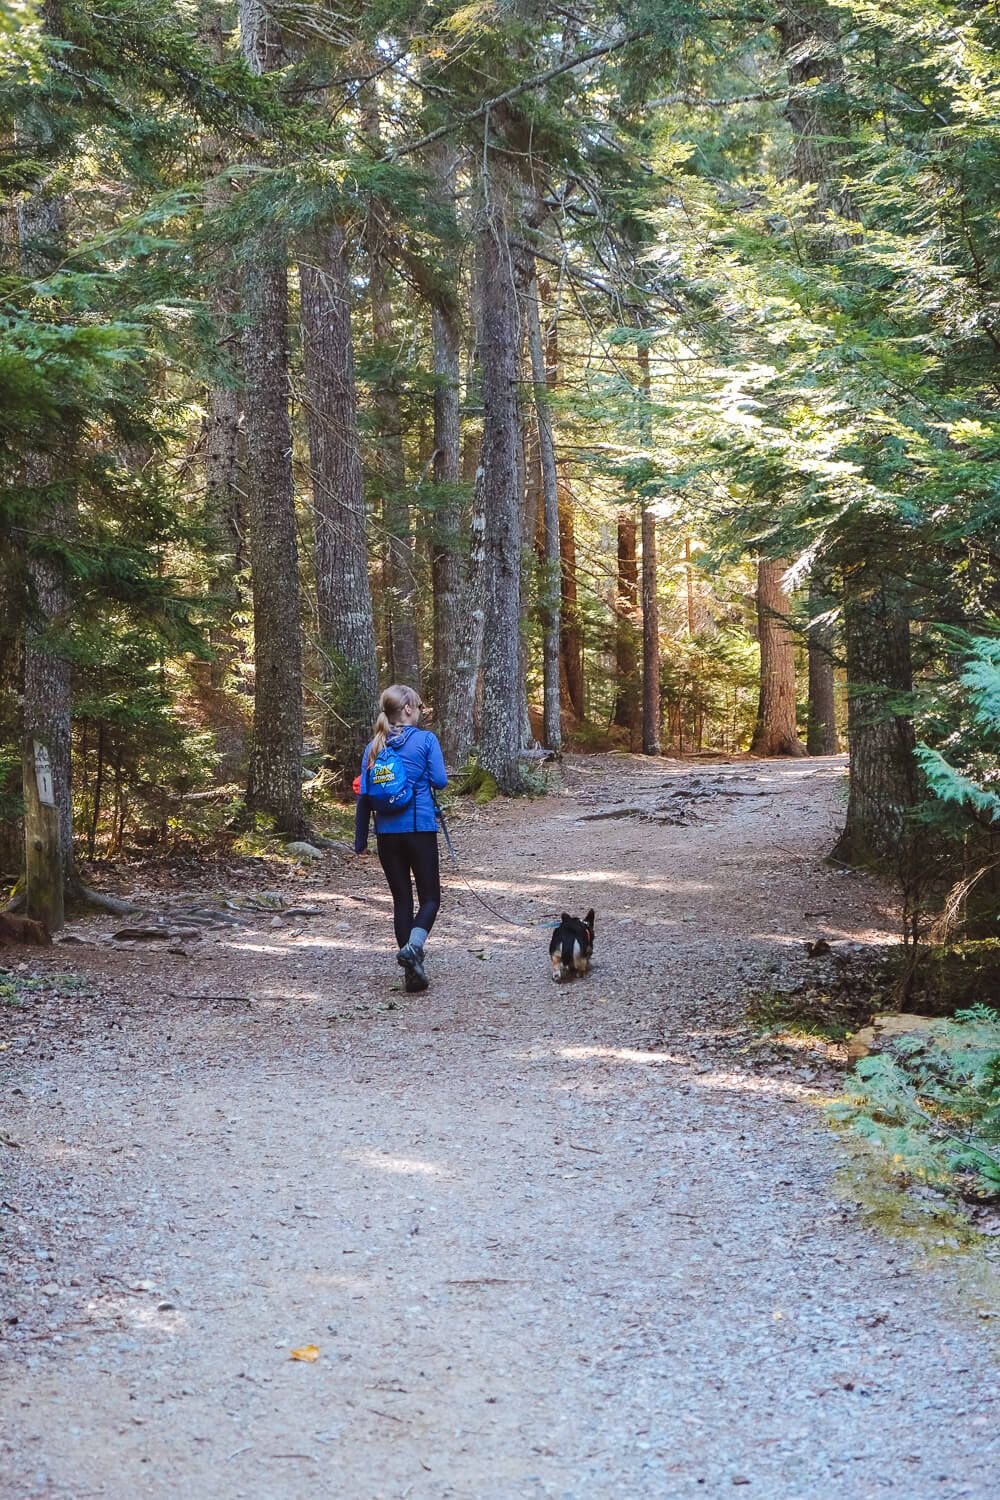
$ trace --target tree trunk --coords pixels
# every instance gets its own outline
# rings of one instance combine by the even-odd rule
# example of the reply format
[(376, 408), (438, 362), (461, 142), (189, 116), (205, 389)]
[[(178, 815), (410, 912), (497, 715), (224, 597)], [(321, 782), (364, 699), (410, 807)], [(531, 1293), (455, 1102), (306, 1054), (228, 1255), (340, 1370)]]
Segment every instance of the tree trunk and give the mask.
[[(481, 677), (486, 607), (486, 554), (485, 475), (482, 463), (482, 436), (470, 428), (463, 438), (461, 458), (462, 483), (472, 487), (473, 496), (469, 524), (468, 556), (462, 589), (461, 627), (455, 640), (452, 667), (453, 692), (448, 711), (447, 733), (453, 764), (463, 763), (472, 750), (475, 738), (476, 709), (481, 697)], [(481, 340), (483, 320), (482, 291), (482, 248), (480, 239), (477, 244), (472, 266), (467, 348), (465, 394), (466, 405), (471, 408), (481, 406)]]
[(696, 632), (695, 601), (692, 563), (691, 538), (686, 537), (684, 541), (686, 605), (687, 627), (688, 638), (692, 640)]
[[(839, 46), (839, 11), (820, 0), (796, 0), (795, 5), (784, 6), (776, 27), (791, 89), (784, 113), (793, 131), (793, 170), (798, 182), (816, 185), (813, 212), (817, 218), (830, 210), (844, 215), (851, 211), (850, 201), (838, 184), (839, 163), (844, 153), (841, 124), (828, 92), (815, 84), (833, 84), (843, 79), (843, 61)], [(828, 243), (832, 252), (844, 249), (848, 240), (842, 235), (831, 235)]]
[[(234, 618), (243, 608), (238, 579), (246, 564), (245, 546), (244, 483), (241, 460), (241, 412), (237, 373), (222, 355), (207, 395), (202, 437), (206, 516), (215, 534), (216, 569), (209, 585), (218, 602), (219, 616), (209, 629), (213, 656), (207, 671), (198, 675), (203, 686), (214, 699), (225, 692), (225, 683), (240, 648)], [(206, 221), (226, 209), (234, 190), (227, 174), (228, 156), (226, 140), (216, 133), (206, 133), (201, 144), (205, 172), (204, 205)], [(207, 294), (220, 351), (226, 351), (239, 309), (238, 288), (223, 254), (218, 255)], [(225, 55), (221, 13), (202, 7), (198, 25), (199, 38), (217, 64), (221, 64)], [(226, 732), (224, 754), (233, 775), (243, 753), (242, 735), (232, 735), (240, 717), (219, 705)]]
[[(641, 593), (643, 624), (643, 703), (642, 726), (643, 754), (661, 755), (660, 643), (659, 639), (657, 546), (655, 517), (647, 504), (643, 503), (641, 517), (642, 558)], [(651, 448), (653, 440), (651, 404), (651, 381), (648, 344), (640, 342), (637, 349), (641, 394), (639, 422), (642, 445)], [(641, 312), (636, 320), (642, 326)]]
[(548, 385), (541, 330), (537, 276), (533, 272), (527, 298), (527, 329), (534, 391), (544, 530), (544, 557), (539, 601), (543, 626), (543, 738), (545, 746), (556, 754), (561, 753), (560, 642), (561, 634), (560, 595), (561, 568), (558, 477), (553, 436), (546, 399)]
[(342, 228), (336, 226), (311, 241), (312, 257), (300, 261), (301, 310), (310, 465), (315, 511), (316, 574), (320, 639), (329, 696), (325, 736), (325, 750), (338, 769), (340, 789), (348, 793), (367, 742), (378, 693), (378, 677), (368, 563), (365, 498), (357, 425), (357, 407), (347, 271)]
[(656, 519), (650, 508), (643, 505), (641, 520), (642, 560), (643, 670), (642, 674), (643, 690), (642, 738), (644, 755), (659, 756), (661, 752), (660, 646), (659, 642)]
[(473, 745), (476, 708), (484, 646), (488, 592), (487, 552), (486, 483), (484, 467), (481, 463), (475, 474), (468, 563), (464, 593), (462, 628), (455, 643), (454, 672), (455, 691), (450, 704), (447, 728), (454, 764), (461, 764), (468, 756)]
[[(442, 749), (448, 765), (460, 764), (468, 752), (468, 743), (460, 744), (454, 721), (454, 707), (462, 693), (457, 667), (460, 635), (465, 628), (463, 613), (463, 519), (462, 483), (460, 357), (462, 332), (458, 261), (450, 255), (443, 267), (442, 276), (430, 294), (434, 383), (432, 472), (435, 489), (430, 553), (433, 600), (433, 702)], [(428, 150), (428, 166), (433, 176), (435, 194), (443, 212), (454, 212), (458, 155), (452, 145), (442, 142)]]
[[(63, 926), (65, 903), (77, 884), (73, 858), (71, 780), (71, 677), (69, 660), (59, 649), (58, 633), (68, 629), (71, 601), (61, 565), (52, 557), (30, 556), (27, 564), (32, 601), (25, 634), (23, 712), (23, 787), (25, 811), (25, 852), (27, 916), (43, 922), (50, 933)], [(55, 536), (64, 535), (70, 514), (65, 504), (57, 502), (38, 528)], [(43, 483), (43, 475), (37, 472), (28, 478)]]
[[(834, 631), (832, 622), (811, 623), (808, 634), (809, 708), (807, 731), (807, 749), (810, 755), (833, 755), (839, 751), (835, 710)], [(810, 619), (814, 621), (830, 609), (832, 602), (820, 579), (810, 581), (809, 600)]]
[(459, 634), (466, 627), (462, 615), (462, 557), (461, 534), (462, 511), (459, 487), (461, 481), (459, 360), (460, 332), (458, 304), (444, 297), (432, 306), (432, 338), (435, 381), (433, 478), (436, 488), (431, 559), (434, 615), (434, 707), (437, 715), (439, 736), (446, 762), (455, 765), (468, 749), (459, 745), (452, 722), (453, 706), (460, 690), (456, 674)]
[(585, 692), (583, 662), (583, 639), (578, 607), (578, 589), (576, 567), (575, 521), (572, 495), (567, 484), (560, 480), (559, 489), (560, 584), (561, 589), (560, 612), (561, 627), (560, 645), (567, 698), (577, 718), (582, 721), (585, 716)]
[[(244, 379), (248, 469), (247, 500), (254, 623), (255, 687), (253, 737), (247, 788), (247, 808), (272, 815), (277, 831), (300, 835), (306, 831), (302, 807), (302, 648), (298, 562), (288, 406), (288, 343), (287, 250), (282, 232), (270, 228), (254, 236), (245, 246), (241, 280)], [(278, 61), (279, 36), (260, 0), (240, 0), (241, 40), (244, 56), (252, 72), (263, 74)]]
[[(65, 904), (81, 890), (73, 853), (73, 815), (71, 789), (72, 726), (71, 668), (60, 638), (69, 627), (73, 603), (65, 570), (56, 552), (34, 546), (37, 539), (68, 540), (74, 525), (75, 500), (68, 497), (61, 481), (76, 435), (68, 432), (54, 452), (34, 454), (27, 463), (24, 480), (35, 492), (34, 519), (24, 539), (28, 595), (23, 651), (22, 754), (27, 914), (53, 932), (63, 927)], [(39, 191), (20, 202), (17, 218), (20, 262), (25, 275), (43, 276), (52, 270), (65, 246), (65, 199)]]
[(831, 857), (847, 865), (900, 867), (909, 847), (908, 817), (917, 799), (917, 780), (914, 756), (915, 735), (910, 717), (893, 709), (892, 697), (911, 693), (912, 681), (909, 619), (899, 587), (884, 575), (876, 564), (860, 560), (845, 568), (844, 617), (848, 687), (848, 736), (850, 748), (849, 798), (845, 826)]
[(523, 254), (512, 237), (509, 219), (513, 190), (502, 171), (490, 171), (485, 223), (481, 233), (482, 274), (480, 342), (484, 416), (482, 454), (486, 599), (484, 651), (482, 762), (504, 793), (513, 794), (520, 789), (521, 698), (520, 643), (521, 584), (521, 430), (518, 403), (519, 355), (518, 294), (525, 281), (520, 264)]
[(204, 425), (204, 469), (207, 515), (220, 544), (217, 568), (211, 583), (212, 592), (219, 598), (221, 619), (212, 628), (210, 637), (214, 655), (211, 667), (211, 686), (221, 692), (238, 649), (233, 619), (243, 606), (236, 578), (246, 566), (243, 507), (243, 477), (240, 459), (240, 404), (238, 391), (215, 385), (207, 393), (207, 408)]
[(628, 731), (630, 748), (635, 748), (640, 739), (640, 709), (636, 626), (639, 610), (637, 540), (637, 523), (633, 511), (620, 511), (617, 520), (617, 557), (618, 563), (616, 609), (615, 653), (616, 665), (616, 691), (613, 722)]
[[(518, 443), (518, 502), (521, 536), (521, 571), (520, 594), (523, 616), (519, 630), (520, 749), (533, 749), (536, 745), (532, 727), (528, 697), (528, 677), (529, 669), (527, 632), (524, 627), (531, 602), (535, 570), (534, 537), (538, 516), (539, 489), (529, 481), (529, 450), (533, 433), (526, 406), (519, 401), (520, 425)], [(519, 331), (519, 365), (524, 357), (523, 342)], [(526, 303), (528, 295), (528, 282), (524, 283), (521, 300)], [(530, 259), (526, 259), (523, 268), (527, 277)]]
[(783, 583), (787, 563), (764, 559), (758, 565), (757, 609), (760, 650), (760, 684), (757, 718), (749, 753), (764, 757), (806, 755), (806, 750), (797, 736), (797, 688), (793, 637), (787, 625), (789, 602)]
[[(23, 681), (23, 653), (25, 608), (23, 564), (17, 547), (0, 548), (0, 739), (8, 745), (21, 743), (21, 705)], [(14, 811), (16, 788), (23, 784), (23, 774), (12, 766), (5, 776), (0, 776), (0, 807), (7, 810), (9, 816), (0, 816), (0, 876), (21, 874), (23, 868), (24, 848), (22, 818)]]
[[(576, 568), (575, 523), (573, 497), (566, 480), (558, 476), (558, 517), (560, 572), (560, 680), (561, 702), (570, 706), (577, 719), (582, 721), (585, 716), (585, 691), (583, 661), (583, 639), (578, 608), (578, 586)], [(545, 349), (546, 383), (551, 388), (557, 387), (559, 375), (558, 334), (557, 323), (553, 320), (546, 329)]]
[[(374, 399), (379, 439), (379, 476), (386, 541), (386, 567), (385, 574), (390, 674), (395, 682), (405, 683), (420, 691), (420, 669), (416, 609), (417, 587), (410, 511), (407, 497), (400, 392), (394, 364), (398, 353), (390, 292), (385, 272), (387, 254), (386, 237), (378, 217), (379, 205), (374, 203), (369, 215), (369, 284), (373, 342), (386, 368), (375, 386)], [(377, 114), (367, 113), (369, 138), (378, 141)]]

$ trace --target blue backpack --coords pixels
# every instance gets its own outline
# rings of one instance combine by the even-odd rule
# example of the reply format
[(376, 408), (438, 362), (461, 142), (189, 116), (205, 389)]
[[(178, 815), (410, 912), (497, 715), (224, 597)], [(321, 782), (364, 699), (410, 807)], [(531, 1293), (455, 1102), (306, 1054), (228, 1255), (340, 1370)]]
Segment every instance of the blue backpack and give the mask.
[(414, 796), (414, 788), (410, 780), (405, 766), (397, 751), (387, 744), (378, 755), (372, 764), (366, 768), (363, 789), (376, 813), (397, 813), (409, 806)]

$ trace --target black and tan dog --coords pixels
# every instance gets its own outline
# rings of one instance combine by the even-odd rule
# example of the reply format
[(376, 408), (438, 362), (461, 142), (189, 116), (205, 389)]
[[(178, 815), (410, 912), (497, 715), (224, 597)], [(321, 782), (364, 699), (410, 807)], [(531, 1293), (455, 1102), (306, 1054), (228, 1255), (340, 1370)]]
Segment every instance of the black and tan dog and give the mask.
[(594, 911), (592, 908), (582, 920), (575, 918), (564, 912), (559, 926), (553, 932), (549, 948), (552, 980), (559, 982), (584, 975), (590, 970), (594, 941)]

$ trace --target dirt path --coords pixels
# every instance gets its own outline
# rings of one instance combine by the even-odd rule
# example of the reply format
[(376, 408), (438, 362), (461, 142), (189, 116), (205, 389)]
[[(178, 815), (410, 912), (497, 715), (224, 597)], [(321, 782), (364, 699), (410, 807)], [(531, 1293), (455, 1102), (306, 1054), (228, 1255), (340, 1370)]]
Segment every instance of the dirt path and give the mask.
[[(867, 1228), (834, 1191), (840, 1148), (818, 1116), (811, 1078), (755, 1073), (724, 1036), (747, 986), (797, 959), (803, 938), (877, 933), (874, 889), (820, 863), (837, 818), (841, 762), (746, 763), (707, 770), (596, 758), (570, 764), (565, 794), (458, 819), (456, 833), (474, 886), (517, 917), (597, 907), (598, 967), (587, 981), (560, 989), (547, 978), (546, 931), (504, 926), (453, 883), (432, 947), (432, 992), (403, 997), (387, 946), (387, 901), (374, 864), (336, 868), (308, 893), (324, 916), (206, 939), (189, 956), (57, 948), (23, 972), (80, 971), (84, 989), (10, 1016), (2, 1125), (22, 1146), (1, 1152), (5, 1385), (0, 1400), (0, 1495), (375, 1500), (608, 1500), (729, 1494), (733, 1485), (770, 1500), (997, 1495), (996, 1336), (962, 1306), (954, 1269), (932, 1272)], [(617, 798), (654, 801), (669, 776), (673, 792), (717, 787), (715, 796), (673, 798), (699, 818), (679, 825), (624, 818), (579, 821)], [(291, 1362), (290, 1350), (314, 1343), (317, 1362)]]

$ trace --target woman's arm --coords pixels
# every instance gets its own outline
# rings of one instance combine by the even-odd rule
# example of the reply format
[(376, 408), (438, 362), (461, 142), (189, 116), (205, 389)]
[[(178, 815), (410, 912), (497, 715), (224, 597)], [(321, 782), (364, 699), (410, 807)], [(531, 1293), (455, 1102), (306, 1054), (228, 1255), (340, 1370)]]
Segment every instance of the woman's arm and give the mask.
[(360, 775), (355, 784), (359, 792), (356, 805), (354, 851), (359, 854), (365, 852), (368, 846), (371, 815), (371, 804), (368, 797), (364, 791), (366, 766), (370, 746), (366, 747), (361, 763)]
[(432, 732), (428, 731), (430, 741), (428, 755), (428, 773), (430, 784), (433, 788), (441, 789), (448, 785), (448, 778), (440, 745), (436, 737)]
[(368, 846), (371, 811), (371, 806), (367, 795), (363, 794), (357, 798), (355, 826), (354, 849), (355, 853), (360, 854), (365, 852)]

